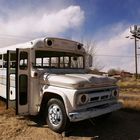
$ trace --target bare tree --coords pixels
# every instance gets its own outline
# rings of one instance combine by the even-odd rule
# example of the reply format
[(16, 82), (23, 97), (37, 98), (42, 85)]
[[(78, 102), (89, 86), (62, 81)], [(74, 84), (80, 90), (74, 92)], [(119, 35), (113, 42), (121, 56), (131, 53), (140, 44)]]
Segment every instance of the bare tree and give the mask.
[(96, 46), (94, 41), (90, 40), (85, 40), (87, 41), (83, 41), (84, 47), (88, 55), (87, 59), (88, 59), (89, 62), (89, 59), (92, 59), (92, 67), (91, 65), (90, 69), (94, 69), (99, 70), (99, 71), (103, 69), (104, 67), (99, 61), (97, 58), (96, 53)]

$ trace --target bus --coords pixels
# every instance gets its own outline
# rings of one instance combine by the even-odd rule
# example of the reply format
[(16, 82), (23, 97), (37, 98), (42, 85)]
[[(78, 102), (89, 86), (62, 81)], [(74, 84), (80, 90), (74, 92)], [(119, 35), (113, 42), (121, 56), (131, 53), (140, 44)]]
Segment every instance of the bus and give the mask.
[(1, 49), (0, 60), (0, 96), (6, 100), (7, 108), (14, 105), (17, 115), (40, 115), (46, 122), (50, 129), (56, 132), (60, 133), (64, 131), (70, 122), (74, 122), (92, 118), (107, 114), (108, 114), (121, 108), (122, 104), (118, 99), (119, 93), (119, 89), (114, 78), (103, 76), (88, 74), (87, 71), (92, 63), (88, 53), (87, 54), (84, 48), (83, 44), (76, 41), (69, 40), (61, 38), (55, 38), (49, 37), (28, 41), (30, 42), (15, 45), (4, 48)]

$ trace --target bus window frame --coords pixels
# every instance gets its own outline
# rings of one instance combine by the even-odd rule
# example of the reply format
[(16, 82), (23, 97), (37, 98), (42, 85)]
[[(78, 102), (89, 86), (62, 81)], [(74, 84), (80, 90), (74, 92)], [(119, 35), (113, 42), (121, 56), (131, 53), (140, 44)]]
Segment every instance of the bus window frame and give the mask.
[[(41, 50), (35, 50), (35, 57), (33, 65), (34, 68), (48, 68), (63, 69), (85, 69), (85, 56), (81, 54), (79, 54), (68, 52), (53, 51)], [(72, 57), (79, 57), (79, 60), (81, 56), (83, 60), (82, 61), (82, 67), (78, 66), (76, 67), (72, 67)], [(58, 58), (58, 62), (57, 67), (53, 66), (50, 65), (52, 65), (52, 61), (51, 58), (54, 58), (52, 57), (56, 57)], [(49, 61), (49, 66), (44, 66), (43, 58), (44, 60), (44, 58), (49, 58), (50, 60), (49, 59), (50, 63)], [(36, 58), (37, 60), (38, 58), (42, 58), (42, 62), (41, 66), (37, 66)], [(45, 52), (49, 54), (47, 57), (47, 55), (43, 57), (43, 55), (38, 54), (42, 57), (39, 57), (37, 54), (37, 52)], [(66, 57), (70, 60), (69, 61), (68, 63), (64, 63), (65, 62), (64, 58)], [(63, 57), (63, 63), (61, 63), (60, 60), (61, 57)], [(49, 53), (51, 52), (52, 53), (56, 53), (56, 54), (51, 56)], [(64, 55), (55, 55), (58, 53), (62, 54), (61, 53)], [(61, 67), (61, 64), (63, 64), (63, 67)]]

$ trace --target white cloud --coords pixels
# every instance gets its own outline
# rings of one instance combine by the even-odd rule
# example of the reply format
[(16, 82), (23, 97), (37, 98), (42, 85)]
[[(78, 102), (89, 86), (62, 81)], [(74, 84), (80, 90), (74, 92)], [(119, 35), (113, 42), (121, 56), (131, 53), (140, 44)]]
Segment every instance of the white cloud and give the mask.
[[(10, 19), (9, 17), (8, 21), (0, 20), (0, 28), (1, 26), (0, 36), (7, 34), (10, 35), (23, 36), (28, 38), (28, 36), (42, 36), (40, 35), (52, 36), (61, 35), (59, 34), (64, 33), (71, 29), (73, 30), (77, 30), (77, 28), (80, 28), (84, 21), (84, 12), (85, 11), (81, 10), (80, 6), (69, 6), (69, 7), (61, 9), (61, 10), (51, 12), (47, 12), (47, 11), (40, 14), (37, 13), (29, 15), (29, 13), (27, 16), (27, 14), (20, 17), (18, 15), (17, 19), (15, 15), (13, 19), (10, 13)], [(6, 45), (4, 44), (6, 43), (2, 43), (2, 40), (0, 46)], [(16, 42), (14, 39), (13, 42), (15, 41)], [(9, 44), (12, 42), (8, 43)]]
[[(79, 6), (71, 6), (65, 9), (60, 10), (58, 13), (54, 13), (49, 15), (44, 14), (42, 18), (36, 25), (38, 28), (39, 26), (38, 30), (42, 32), (48, 32), (49, 34), (52, 33), (50, 34), (55, 34), (63, 32), (66, 30), (72, 28), (70, 29), (78, 28), (82, 25), (84, 18), (84, 12), (82, 11), (81, 10)], [(47, 24), (44, 24), (45, 23)]]
[[(129, 27), (123, 24), (120, 24), (120, 23), (113, 26), (109, 27), (103, 31), (101, 31), (98, 34), (98, 39), (96, 47), (97, 47), (97, 57), (99, 61), (100, 61), (103, 66), (104, 64), (104, 70), (106, 71), (112, 68), (114, 68), (129, 71), (133, 72), (135, 71), (134, 58), (134, 40), (127, 39), (126, 36), (130, 35)], [(103, 36), (102, 32), (104, 32), (104, 38)], [(107, 35), (105, 35), (106, 32)]]

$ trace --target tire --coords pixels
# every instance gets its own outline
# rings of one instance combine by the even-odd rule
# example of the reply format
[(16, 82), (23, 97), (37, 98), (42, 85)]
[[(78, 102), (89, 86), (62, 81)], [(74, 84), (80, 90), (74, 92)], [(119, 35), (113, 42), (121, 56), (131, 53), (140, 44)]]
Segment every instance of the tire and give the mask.
[(62, 101), (58, 99), (53, 98), (49, 100), (47, 104), (47, 110), (46, 117), (46, 121), (50, 129), (58, 133), (62, 133), (65, 130), (68, 123), (68, 118), (66, 112), (65, 107)]

